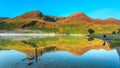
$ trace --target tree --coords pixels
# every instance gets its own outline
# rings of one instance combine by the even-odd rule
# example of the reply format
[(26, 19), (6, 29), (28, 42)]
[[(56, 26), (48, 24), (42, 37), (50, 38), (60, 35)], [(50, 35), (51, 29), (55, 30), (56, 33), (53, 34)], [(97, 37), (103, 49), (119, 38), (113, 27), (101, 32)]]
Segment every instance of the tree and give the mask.
[(112, 34), (116, 34), (116, 31), (113, 31)]
[(92, 34), (95, 32), (93, 29), (88, 29), (88, 31), (91, 35)]

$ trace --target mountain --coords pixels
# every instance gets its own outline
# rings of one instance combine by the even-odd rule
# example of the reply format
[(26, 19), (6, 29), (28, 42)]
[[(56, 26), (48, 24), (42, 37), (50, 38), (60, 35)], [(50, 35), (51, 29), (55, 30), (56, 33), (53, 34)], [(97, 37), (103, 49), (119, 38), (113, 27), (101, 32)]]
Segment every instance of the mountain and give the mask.
[(51, 22), (55, 22), (59, 20), (60, 19), (62, 19), (62, 16), (61, 18), (59, 17), (54, 16), (44, 15), (42, 12), (38, 11), (30, 11), (32, 12), (28, 12), (22, 15), (15, 17), (16, 20), (16, 18), (25, 19), (37, 19), (35, 18), (41, 19), (45, 21)]
[(115, 24), (120, 24), (120, 20), (112, 18), (107, 18), (109, 19), (104, 20), (104, 23)]
[(85, 14), (81, 12), (76, 12), (78, 13), (75, 13), (70, 16), (66, 17), (66, 19), (62, 21), (64, 24), (76, 24), (82, 22), (86, 22), (90, 24), (90, 23), (93, 24), (102, 24), (100, 25), (105, 24), (119, 24), (120, 26), (120, 20), (112, 18), (109, 18), (105, 20), (99, 19), (101, 18), (95, 19), (93, 19), (88, 16)]
[(71, 16), (67, 17), (67, 19), (71, 20), (84, 21), (89, 22), (93, 22), (94, 20), (83, 13), (82, 12), (78, 12), (73, 14)]
[(82, 12), (78, 12), (73, 14), (72, 15), (67, 17), (63, 20), (62, 19), (62, 24), (76, 24), (82, 22), (91, 22), (89, 23), (95, 22), (94, 19), (93, 19), (89, 17), (83, 13)]
[[(119, 29), (120, 21), (120, 20), (112, 18), (109, 18), (105, 20), (99, 19), (101, 18), (95, 19), (91, 18), (85, 14), (81, 12), (78, 12), (71, 15), (67, 17), (58, 17), (54, 16), (46, 15), (39, 11), (30, 11), (32, 12), (28, 12), (18, 16), (14, 18), (0, 18), (0, 30), (13, 30), (20, 29), (24, 30), (22, 29), (36, 30), (40, 30), (46, 32), (51, 32), (66, 33), (88, 33), (87, 30), (91, 28), (96, 30), (96, 33), (111, 33), (111, 32), (116, 30)], [(107, 32), (106, 30), (107, 28)], [(112, 27), (114, 28), (111, 28)]]
[(10, 18), (4, 17), (0, 17), (0, 21), (7, 19), (11, 19)]
[(30, 11), (32, 12), (28, 12), (22, 15), (15, 17), (16, 18), (28, 19), (33, 18), (40, 18), (44, 16), (40, 11)]
[[(42, 12), (38, 11), (30, 11), (32, 12), (28, 12), (26, 13), (21, 15), (14, 18), (12, 19), (21, 19), (25, 20), (32, 19), (37, 19), (42, 20), (46, 22), (61, 22), (61, 24), (74, 24), (82, 22), (85, 22), (99, 24), (112, 24), (110, 23), (114, 24), (120, 24), (119, 21), (120, 23), (120, 20), (112, 18), (109, 18), (105, 20), (99, 19), (101, 18), (95, 19), (93, 19), (88, 16), (85, 14), (81, 12), (77, 12), (67, 17), (59, 17), (47, 15), (44, 15)], [(0, 17), (0, 20), (8, 19), (10, 18), (3, 18), (1, 19)]]

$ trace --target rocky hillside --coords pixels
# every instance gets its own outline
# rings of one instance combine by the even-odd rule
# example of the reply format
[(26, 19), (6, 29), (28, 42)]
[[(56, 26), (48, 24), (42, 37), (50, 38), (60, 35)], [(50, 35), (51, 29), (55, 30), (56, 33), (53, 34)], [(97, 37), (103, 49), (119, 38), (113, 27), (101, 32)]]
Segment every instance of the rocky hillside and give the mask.
[(45, 21), (51, 22), (55, 22), (61, 19), (65, 19), (61, 17), (52, 16), (44, 15), (42, 12), (38, 11), (31, 11), (33, 12), (28, 12), (22, 15), (15, 17), (16, 20), (16, 18), (25, 19), (37, 19), (35, 18), (39, 19), (43, 19)]
[[(110, 24), (108, 23), (113, 24), (120, 24), (120, 20), (115, 19), (113, 18), (109, 18), (105, 20), (99, 19), (101, 18), (96, 19), (93, 19), (88, 16), (85, 14), (81, 12), (77, 12), (67, 17), (58, 17), (54, 16), (44, 15), (42, 12), (38, 11), (30, 11), (32, 12), (28, 12), (26, 13), (11, 19), (9, 20), (18, 19), (26, 20), (31, 19), (37, 19), (42, 20), (48, 22), (61, 22), (62, 25), (62, 23), (65, 24), (75, 24), (81, 22), (85, 22), (99, 24)], [(10, 18), (0, 18), (0, 20), (3, 20), (8, 19)]]
[(93, 19), (88, 16), (85, 14), (81, 12), (76, 12), (78, 13), (75, 13), (70, 16), (66, 17), (67, 18), (61, 21), (60, 22), (60, 23), (65, 24), (76, 24), (82, 22), (86, 22), (90, 24), (90, 23), (93, 24), (102, 24), (100, 25), (105, 24), (119, 24), (120, 26), (120, 20), (112, 18), (109, 18), (105, 20), (99, 19), (101, 18), (95, 19)]
[[(21, 15), (14, 18), (8, 19), (10, 18), (0, 18), (0, 30), (11, 30), (22, 29), (39, 30), (47, 32), (52, 32), (67, 33), (88, 33), (87, 30), (91, 28), (96, 30), (97, 33), (111, 33), (111, 32), (120, 28), (119, 26), (120, 24), (120, 20), (115, 19), (113, 18), (109, 18), (105, 20), (99, 19), (101, 18), (95, 19), (93, 19), (88, 16), (85, 14), (81, 12), (78, 12), (71, 15), (67, 17), (58, 17), (54, 16), (46, 15), (39, 11), (32, 11)], [(112, 27), (114, 28), (111, 28)], [(103, 32), (100, 32), (101, 31)]]

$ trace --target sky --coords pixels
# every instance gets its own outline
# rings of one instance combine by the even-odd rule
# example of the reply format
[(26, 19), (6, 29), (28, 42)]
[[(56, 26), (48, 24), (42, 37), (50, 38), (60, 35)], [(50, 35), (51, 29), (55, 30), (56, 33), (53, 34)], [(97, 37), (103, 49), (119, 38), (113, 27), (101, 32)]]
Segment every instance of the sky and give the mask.
[(37, 10), (41, 11), (43, 14), (56, 16), (60, 17), (61, 16), (69, 16), (74, 13), (77, 12), (82, 12), (89, 16), (89, 17), (94, 18), (99, 18), (103, 19), (110, 18), (115, 18), (120, 19), (120, 0), (0, 0), (0, 17), (8, 17), (12, 18), (20, 15), (26, 12)]

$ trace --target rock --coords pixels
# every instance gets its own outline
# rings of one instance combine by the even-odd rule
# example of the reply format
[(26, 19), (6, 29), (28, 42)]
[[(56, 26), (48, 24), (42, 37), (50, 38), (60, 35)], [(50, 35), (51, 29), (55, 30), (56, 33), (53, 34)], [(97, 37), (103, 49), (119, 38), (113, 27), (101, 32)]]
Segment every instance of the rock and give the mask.
[(28, 54), (27, 59), (32, 60), (34, 59), (34, 56), (33, 55), (29, 55)]
[(30, 65), (34, 63), (32, 61), (28, 61), (27, 64)]

